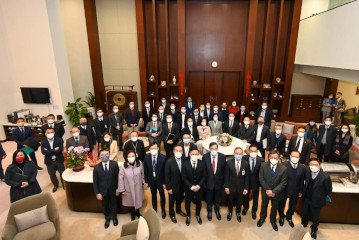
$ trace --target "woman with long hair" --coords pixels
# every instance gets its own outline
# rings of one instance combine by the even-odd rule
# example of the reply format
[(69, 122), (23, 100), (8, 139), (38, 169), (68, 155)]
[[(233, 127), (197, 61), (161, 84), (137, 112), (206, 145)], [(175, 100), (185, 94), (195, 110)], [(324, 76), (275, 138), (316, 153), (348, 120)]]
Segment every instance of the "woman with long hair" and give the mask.
[(306, 132), (305, 133), (304, 137), (310, 139), (312, 143), (312, 147), (313, 149), (315, 145), (317, 140), (318, 134), (318, 127), (317, 127), (315, 119), (310, 119), (308, 124), (304, 127)]
[(340, 131), (337, 134), (334, 148), (334, 152), (333, 156), (331, 160), (333, 162), (339, 162), (348, 163), (349, 161), (349, 150), (351, 147), (353, 142), (353, 138), (350, 133), (349, 129), (349, 125), (345, 124), (343, 124)]
[(113, 140), (112, 136), (109, 132), (105, 132), (103, 135), (103, 137), (101, 139), (99, 152), (103, 149), (108, 149), (110, 152), (110, 160), (118, 161), (119, 158), (117, 157), (118, 151), (118, 145), (116, 140)]

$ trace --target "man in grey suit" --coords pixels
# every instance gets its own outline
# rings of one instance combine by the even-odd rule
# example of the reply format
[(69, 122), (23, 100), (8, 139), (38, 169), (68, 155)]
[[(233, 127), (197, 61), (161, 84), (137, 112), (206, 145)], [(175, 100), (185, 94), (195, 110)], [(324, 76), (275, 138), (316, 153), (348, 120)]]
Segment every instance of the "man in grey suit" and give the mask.
[(279, 164), (280, 160), (280, 153), (275, 150), (271, 150), (269, 156), (270, 162), (262, 163), (260, 170), (259, 176), (259, 180), (262, 188), (261, 192), (262, 200), (260, 218), (257, 224), (258, 228), (262, 226), (267, 216), (267, 210), (269, 201), (271, 201), (271, 208), (270, 221), (274, 230), (278, 231), (276, 220), (277, 211), (279, 202), (284, 198), (286, 185), (287, 185), (287, 168), (281, 164)]
[(80, 135), (80, 131), (78, 127), (73, 127), (71, 131), (72, 137), (68, 138), (66, 141), (66, 149), (70, 148), (71, 146), (76, 147), (82, 146), (84, 148), (89, 148), (89, 144), (88, 140), (86, 136)]
[(156, 113), (155, 113), (153, 114), (152, 115), (152, 121), (148, 122), (145, 130), (150, 144), (151, 145), (155, 142), (157, 143), (160, 148), (161, 143), (162, 127), (162, 123), (159, 121)]
[(223, 133), (222, 128), (222, 122), (218, 120), (218, 114), (214, 114), (213, 116), (213, 120), (209, 121), (209, 126), (211, 130), (211, 136), (218, 136), (216, 135), (221, 134)]

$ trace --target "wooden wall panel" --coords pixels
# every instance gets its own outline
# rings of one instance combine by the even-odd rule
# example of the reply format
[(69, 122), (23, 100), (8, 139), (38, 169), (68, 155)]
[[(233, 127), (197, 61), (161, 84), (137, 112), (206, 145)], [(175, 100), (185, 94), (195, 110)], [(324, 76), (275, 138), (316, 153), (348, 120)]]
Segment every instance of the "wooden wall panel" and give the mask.
[[(240, 73), (238, 72), (224, 72), (223, 75), (223, 90), (222, 88), (223, 93), (223, 97), (222, 101), (226, 101), (227, 105), (231, 104), (232, 101), (235, 100), (239, 103), (243, 103), (243, 96), (242, 91), (243, 87), (241, 87), (241, 83), (243, 83), (243, 79), (241, 82), (240, 77)], [(236, 91), (228, 91), (228, 89), (233, 89), (231, 88), (238, 90)]]
[(176, 76), (177, 79), (178, 77), (178, 32), (177, 9), (177, 2), (175, 1), (169, 1), (169, 48), (170, 74), (170, 80), (172, 80), (172, 76)]
[(147, 79), (153, 74), (155, 75), (156, 79), (157, 79), (156, 71), (157, 73), (156, 66), (154, 57), (155, 55), (155, 51), (154, 46), (155, 42), (153, 28), (153, 16), (152, 1), (145, 1), (143, 2), (144, 14), (144, 22), (145, 32), (146, 52), (146, 64), (147, 74), (146, 79)]
[(255, 45), (253, 61), (253, 70), (251, 74), (252, 76), (252, 80), (254, 80), (260, 82), (259, 74), (260, 76), (262, 58), (264, 30), (265, 26), (266, 6), (266, 1), (262, 0), (258, 1), (258, 8), (255, 31)]
[(167, 70), (167, 45), (166, 38), (167, 34), (166, 25), (167, 27), (166, 22), (165, 14), (166, 16), (165, 1), (163, 0), (161, 1), (157, 1), (156, 6), (157, 14), (156, 18), (157, 18), (157, 32), (158, 54), (158, 60), (160, 64), (158, 66), (158, 81), (166, 80), (168, 79)]

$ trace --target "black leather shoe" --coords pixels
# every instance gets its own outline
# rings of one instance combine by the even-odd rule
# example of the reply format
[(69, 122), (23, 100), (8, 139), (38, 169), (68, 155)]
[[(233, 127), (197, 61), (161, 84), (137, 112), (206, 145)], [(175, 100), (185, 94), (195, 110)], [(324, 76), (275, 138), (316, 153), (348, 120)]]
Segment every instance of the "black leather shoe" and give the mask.
[(110, 224), (110, 220), (108, 220), (110, 219), (106, 220), (104, 226), (106, 230), (108, 228)]
[(238, 222), (241, 222), (241, 217), (240, 213), (237, 213), (236, 216)]
[(189, 226), (190, 224), (190, 220), (191, 222), (190, 217), (187, 216), (186, 219), (186, 225)]
[(227, 220), (230, 221), (232, 217), (232, 213), (230, 211), (227, 215)]
[(54, 186), (52, 192), (56, 192), (58, 188), (58, 186)]
[(218, 220), (221, 220), (221, 216), (219, 211), (216, 211), (216, 216)]
[(257, 223), (257, 227), (261, 227), (263, 225), (264, 221), (263, 219), (259, 219)]
[(252, 212), (252, 219), (255, 220), (256, 218), (256, 212)]
[(247, 214), (248, 210), (249, 209), (243, 209), (242, 214), (244, 216)]
[(290, 227), (294, 228), (294, 224), (292, 220), (287, 220), (290, 226)]
[(136, 215), (131, 215), (131, 221), (134, 221), (136, 219)]
[(301, 223), (304, 228), (306, 228), (308, 224), (309, 223)]
[(283, 226), (284, 224), (284, 218), (280, 218), (279, 221), (280, 226)]
[(166, 217), (166, 211), (164, 209), (162, 212), (162, 218), (165, 219)]
[(180, 211), (176, 213), (183, 217), (186, 217), (186, 215), (183, 211)]
[(212, 221), (212, 213), (213, 212), (209, 211), (207, 217), (209, 221)]
[(172, 222), (175, 223), (177, 223), (177, 221), (175, 216), (171, 216), (173, 217), (170, 217)]
[(311, 231), (311, 236), (314, 240), (315, 239), (317, 238), (317, 234), (316, 231), (312, 230)]
[(276, 222), (272, 222), (271, 221), (272, 227), (274, 230), (274, 231), (278, 231), (278, 228)]
[(114, 226), (117, 226), (118, 224), (118, 219), (117, 218), (113, 218), (113, 222)]
[(196, 218), (199, 224), (201, 225), (202, 224), (202, 220), (200, 216), (196, 216)]

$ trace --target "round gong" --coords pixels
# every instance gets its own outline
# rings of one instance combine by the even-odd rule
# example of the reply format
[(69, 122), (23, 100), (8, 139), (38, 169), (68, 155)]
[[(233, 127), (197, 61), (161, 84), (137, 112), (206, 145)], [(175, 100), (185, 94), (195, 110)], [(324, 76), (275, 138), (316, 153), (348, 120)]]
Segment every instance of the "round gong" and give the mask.
[(125, 95), (119, 92), (117, 93), (116, 93), (112, 96), (112, 100), (113, 104), (118, 106), (121, 107), (125, 106), (127, 101), (126, 102), (126, 98)]

